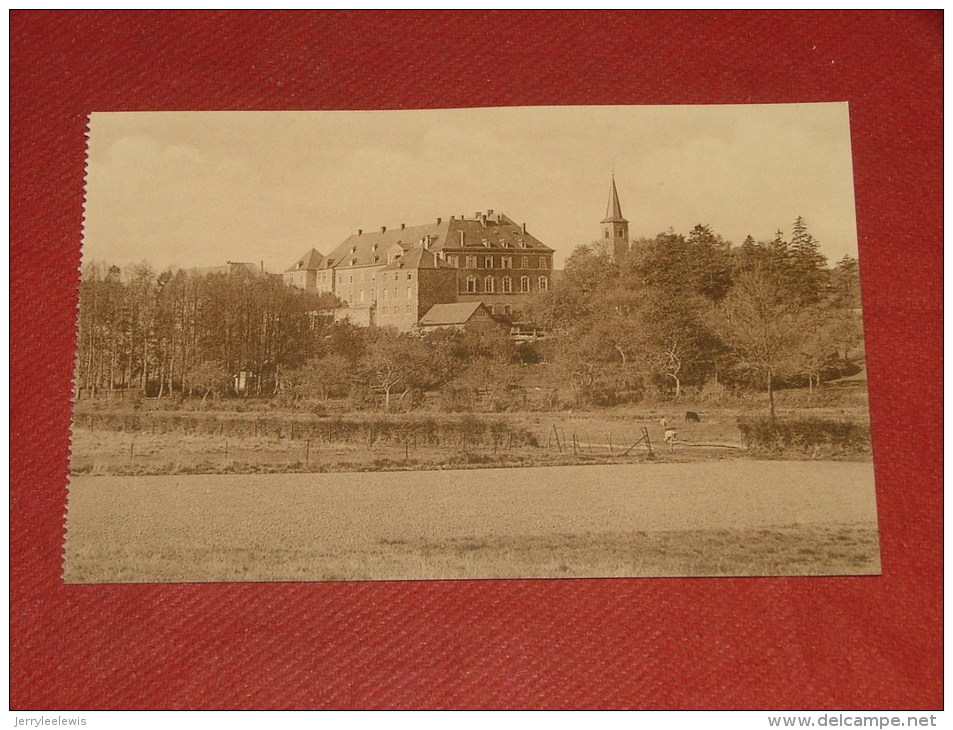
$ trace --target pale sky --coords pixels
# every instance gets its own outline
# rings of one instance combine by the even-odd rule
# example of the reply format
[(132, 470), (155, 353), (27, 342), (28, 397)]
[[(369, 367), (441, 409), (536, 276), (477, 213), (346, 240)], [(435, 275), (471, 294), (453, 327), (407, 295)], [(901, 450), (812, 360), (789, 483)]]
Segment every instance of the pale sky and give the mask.
[(759, 240), (771, 239), (779, 227), (789, 236), (792, 221), (800, 214), (831, 263), (857, 250), (847, 103), (781, 105), (558, 107), (346, 112), (158, 112), (94, 113), (90, 122), (84, 259), (125, 265), (145, 260), (156, 268), (222, 265), (226, 261), (264, 262), (266, 270), (280, 273), (312, 246), (326, 255), (352, 232), (418, 224), (489, 209), (506, 214), (556, 251), (556, 268), (577, 245), (598, 239), (614, 170), (621, 203), (632, 237), (653, 236), (670, 228), (683, 234), (702, 222), (738, 246), (749, 233)]

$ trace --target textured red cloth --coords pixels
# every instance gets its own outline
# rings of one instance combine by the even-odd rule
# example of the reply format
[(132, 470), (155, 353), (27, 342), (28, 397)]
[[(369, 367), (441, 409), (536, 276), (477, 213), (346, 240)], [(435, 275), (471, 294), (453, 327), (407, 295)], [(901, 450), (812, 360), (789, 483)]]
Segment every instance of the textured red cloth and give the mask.
[[(11, 16), (11, 707), (17, 709), (193, 708), (578, 708), (933, 709), (941, 707), (941, 515), (942, 12), (364, 13), (13, 12)], [(60, 579), (78, 262), (81, 234), (86, 114), (114, 110), (390, 109), (458, 106), (797, 102), (850, 101), (884, 576), (858, 578), (571, 580), (534, 581), (65, 586)]]

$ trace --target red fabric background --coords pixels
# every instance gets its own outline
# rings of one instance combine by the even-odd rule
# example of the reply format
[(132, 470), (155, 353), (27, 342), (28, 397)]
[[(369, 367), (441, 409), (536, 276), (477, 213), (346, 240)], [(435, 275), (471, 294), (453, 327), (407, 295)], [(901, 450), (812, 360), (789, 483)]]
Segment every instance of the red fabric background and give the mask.
[[(941, 516), (942, 12), (596, 13), (95, 13), (13, 11), (11, 18), (11, 706), (15, 709), (197, 708), (562, 708), (935, 709), (941, 707)], [(850, 101), (884, 576), (862, 578), (578, 580), (533, 581), (65, 586), (60, 579), (77, 275), (81, 237), (85, 122), (93, 110), (384, 109), (498, 105), (803, 102)]]

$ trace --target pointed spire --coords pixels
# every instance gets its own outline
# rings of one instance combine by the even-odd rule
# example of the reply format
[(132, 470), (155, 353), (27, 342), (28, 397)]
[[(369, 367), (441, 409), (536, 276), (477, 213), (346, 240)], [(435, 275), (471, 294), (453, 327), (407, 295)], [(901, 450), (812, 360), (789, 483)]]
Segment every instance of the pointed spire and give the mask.
[(619, 199), (613, 173), (610, 194), (607, 210), (606, 217), (603, 222), (626, 222), (622, 215)]

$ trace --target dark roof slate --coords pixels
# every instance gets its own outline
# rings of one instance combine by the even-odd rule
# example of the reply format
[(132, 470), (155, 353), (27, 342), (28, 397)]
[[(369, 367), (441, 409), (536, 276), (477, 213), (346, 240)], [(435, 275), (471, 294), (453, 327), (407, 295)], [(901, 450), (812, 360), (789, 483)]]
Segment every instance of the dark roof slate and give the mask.
[(389, 255), (396, 247), (407, 251), (425, 244), (431, 251), (456, 250), (478, 251), (486, 248), (495, 249), (524, 249), (540, 252), (553, 252), (551, 248), (543, 244), (530, 233), (524, 233), (522, 227), (503, 214), (469, 218), (441, 219), (428, 224), (353, 234), (335, 248), (328, 257), (334, 267), (363, 266), (386, 263)]
[(473, 301), (444, 304), (434, 304), (418, 322), (422, 326), (466, 324), (480, 308), (485, 308), (481, 301)]
[(323, 268), (325, 257), (315, 249), (313, 247), (307, 252), (297, 261), (290, 267), (286, 269), (285, 273), (302, 270), (315, 270)]

